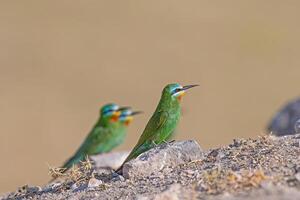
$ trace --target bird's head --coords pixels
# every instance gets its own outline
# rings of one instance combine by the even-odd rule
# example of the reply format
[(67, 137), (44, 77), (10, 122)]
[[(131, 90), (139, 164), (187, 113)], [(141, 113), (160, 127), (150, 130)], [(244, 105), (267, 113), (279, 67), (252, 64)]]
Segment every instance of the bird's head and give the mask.
[(298, 133), (300, 133), (300, 119), (298, 119), (295, 124), (294, 129), (295, 127), (295, 132)]
[(101, 116), (102, 117), (107, 120), (111, 122), (117, 122), (121, 113), (119, 106), (117, 104), (109, 103), (111, 104), (106, 104), (106, 105), (102, 107), (100, 112)]
[(171, 98), (171, 100), (175, 101), (180, 102), (182, 98), (185, 94), (186, 91), (191, 88), (198, 86), (199, 85), (191, 85), (181, 86), (180, 84), (176, 83), (171, 83), (173, 84), (168, 84), (163, 90), (163, 96), (165, 96), (165, 98)]
[(129, 107), (124, 107), (120, 109), (121, 113), (120, 118), (119, 116), (119, 121), (126, 126), (130, 126), (129, 125), (132, 121), (133, 120), (133, 116), (139, 114), (143, 112), (139, 111), (131, 111), (133, 110)]

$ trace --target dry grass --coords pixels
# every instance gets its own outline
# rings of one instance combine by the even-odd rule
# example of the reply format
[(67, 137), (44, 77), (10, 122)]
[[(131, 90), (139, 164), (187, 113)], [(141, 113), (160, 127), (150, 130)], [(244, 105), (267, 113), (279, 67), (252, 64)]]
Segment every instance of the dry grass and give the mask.
[(48, 165), (49, 171), (50, 176), (53, 178), (53, 182), (54, 181), (58, 179), (62, 179), (66, 181), (81, 182), (79, 181), (84, 180), (93, 175), (93, 166), (91, 161), (87, 156), (84, 161), (80, 161), (80, 163), (76, 165), (74, 165), (69, 169), (64, 168), (60, 168), (52, 167)]

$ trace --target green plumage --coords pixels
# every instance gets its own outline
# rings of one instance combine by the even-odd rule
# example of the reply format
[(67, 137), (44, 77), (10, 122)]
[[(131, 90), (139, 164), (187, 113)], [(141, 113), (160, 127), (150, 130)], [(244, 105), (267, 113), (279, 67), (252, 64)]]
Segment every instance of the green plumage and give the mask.
[(168, 137), (167, 136), (166, 141), (170, 142), (171, 141), (173, 140), (174, 141), (175, 136), (176, 138), (177, 133), (177, 129), (176, 129), (171, 133), (170, 133)]
[[(162, 93), (161, 98), (157, 107), (154, 113), (147, 124), (144, 130), (137, 143), (129, 155), (126, 159), (123, 164), (126, 162), (137, 157), (142, 153), (152, 148), (161, 143), (166, 141), (172, 137), (172, 132), (173, 134), (178, 123), (181, 114), (181, 110), (180, 101), (185, 89), (186, 90), (197, 85), (185, 86), (183, 87), (176, 83), (174, 84), (170, 84), (165, 87)], [(117, 173), (121, 171), (123, 165), (117, 170)]]
[(114, 148), (123, 143), (125, 138), (126, 132), (125, 127), (118, 122), (115, 122), (115, 123), (104, 126), (100, 123), (95, 126), (85, 140), (73, 157), (72, 157), (65, 163), (63, 167), (65, 168), (69, 168), (78, 163), (86, 158), (86, 156), (95, 155), (97, 154), (109, 152)]
[(100, 118), (86, 138), (80, 147), (72, 157), (64, 164), (63, 168), (67, 169), (78, 163), (83, 160), (88, 156), (97, 154), (101, 153), (110, 152), (114, 148), (124, 142), (126, 134), (126, 128), (124, 124), (118, 121), (112, 121), (113, 114), (117, 110), (110, 110), (111, 114), (109, 113), (105, 115), (105, 108), (115, 104), (109, 104), (104, 106), (101, 112)]

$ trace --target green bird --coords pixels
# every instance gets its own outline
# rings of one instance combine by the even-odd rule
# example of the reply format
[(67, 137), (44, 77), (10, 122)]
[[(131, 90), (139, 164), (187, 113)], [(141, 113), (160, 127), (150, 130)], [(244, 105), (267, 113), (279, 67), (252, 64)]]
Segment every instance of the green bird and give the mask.
[(116, 172), (120, 174), (122, 173), (122, 168), (124, 164), (130, 160), (135, 158), (144, 152), (149, 150), (157, 145), (162, 143), (169, 139), (174, 131), (179, 121), (181, 113), (181, 109), (180, 102), (186, 90), (199, 85), (192, 85), (182, 86), (177, 83), (172, 83), (174, 84), (169, 84), (163, 89), (160, 101), (154, 113), (147, 124), (144, 130), (137, 143), (131, 152), (122, 165)]
[[(63, 168), (68, 169), (74, 165), (75, 165), (86, 158), (86, 156), (94, 155), (96, 154), (110, 152), (114, 148), (124, 142), (126, 134), (126, 130), (129, 123), (128, 121), (132, 121), (132, 116), (141, 112), (132, 112), (129, 107), (124, 107), (120, 108), (117, 104), (107, 104), (101, 108), (100, 113), (100, 117), (82, 144), (76, 152), (63, 166)], [(119, 120), (121, 116), (121, 122)]]

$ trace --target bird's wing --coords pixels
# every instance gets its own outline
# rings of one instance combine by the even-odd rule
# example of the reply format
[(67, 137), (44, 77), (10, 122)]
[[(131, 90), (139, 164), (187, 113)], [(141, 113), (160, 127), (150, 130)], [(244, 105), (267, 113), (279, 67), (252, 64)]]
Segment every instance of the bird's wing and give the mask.
[(100, 127), (96, 127), (91, 133), (88, 137), (86, 143), (87, 143), (83, 149), (85, 152), (85, 153), (89, 154), (102, 153), (101, 146), (107, 141), (106, 138), (110, 136), (111, 130), (112, 129)]
[(142, 144), (147, 140), (151, 139), (156, 135), (157, 131), (163, 127), (166, 123), (169, 117), (169, 113), (166, 111), (158, 111), (153, 115), (146, 126), (144, 131), (140, 138), (140, 139), (138, 142), (138, 144)]
[[(156, 135), (157, 131), (167, 122), (169, 115), (170, 114), (166, 111), (157, 111), (159, 112), (155, 112), (153, 116), (151, 118), (146, 126), (144, 131), (140, 137), (137, 144), (135, 146), (125, 161), (126, 162), (134, 158), (141, 153), (148, 150), (147, 146), (146, 148), (142, 147), (146, 142), (148, 147)], [(137, 153), (137, 151), (139, 151), (141, 150), (142, 152)]]

